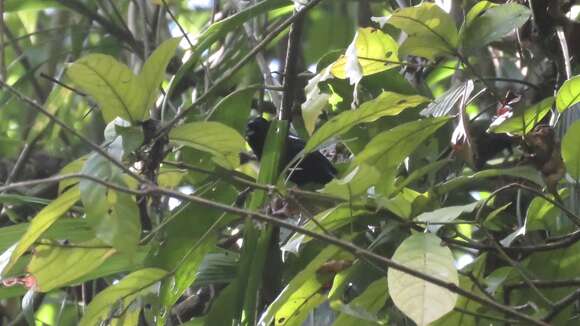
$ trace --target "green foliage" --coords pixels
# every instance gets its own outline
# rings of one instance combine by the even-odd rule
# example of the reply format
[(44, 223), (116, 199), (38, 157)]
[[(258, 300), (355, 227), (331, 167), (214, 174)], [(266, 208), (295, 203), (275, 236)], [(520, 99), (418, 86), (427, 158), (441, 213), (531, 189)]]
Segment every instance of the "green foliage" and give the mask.
[[(537, 8), (539, 2), (452, 1), (450, 9), (430, 1), (313, 1), (261, 0), (247, 6), (240, 0), (214, 7), (192, 7), (188, 1), (4, 1), (0, 70), (0, 273), (0, 324), (15, 324), (20, 315), (30, 323), (54, 325), (297, 325), (310, 324), (355, 325), (428, 325), (573, 324), (579, 319), (574, 299), (579, 265), (578, 188), (580, 166), (578, 106), (580, 89), (573, 30), (566, 19), (555, 21), (554, 8)], [(315, 176), (306, 163), (311, 158), (322, 160), (321, 152), (337, 170), (335, 178), (323, 186), (295, 186), (287, 171), (298, 166)], [(259, 162), (244, 138), (247, 122), (260, 114), (271, 122)], [(568, 58), (559, 48), (568, 43)]]

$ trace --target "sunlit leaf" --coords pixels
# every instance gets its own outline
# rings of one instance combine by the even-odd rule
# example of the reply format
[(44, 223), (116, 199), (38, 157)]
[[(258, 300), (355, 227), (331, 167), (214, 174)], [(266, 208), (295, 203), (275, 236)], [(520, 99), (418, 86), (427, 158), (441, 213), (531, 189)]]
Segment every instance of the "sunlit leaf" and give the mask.
[(389, 295), (388, 293), (387, 280), (386, 278), (380, 278), (369, 285), (363, 293), (358, 296), (346, 305), (339, 307), (341, 313), (334, 322), (333, 326), (363, 325), (367, 322), (374, 322), (373, 324), (379, 321), (376, 314), (384, 305)]
[(172, 129), (169, 135), (170, 140), (178, 144), (187, 146), (212, 154), (216, 162), (228, 168), (232, 168), (239, 165), (239, 153), (245, 150), (245, 140), (236, 130), (223, 124), (216, 122), (194, 122), (185, 124)]
[(329, 102), (330, 94), (322, 93), (318, 84), (332, 77), (330, 73), (331, 66), (328, 66), (308, 81), (308, 83), (305, 88), (306, 101), (301, 106), (302, 117), (304, 121), (305, 127), (309, 134), (313, 133), (319, 116), (325, 107), (329, 106)]
[(580, 147), (578, 141), (580, 138), (580, 121), (577, 121), (568, 128), (564, 137), (562, 140), (561, 147), (562, 157), (565, 163), (567, 173), (578, 182), (580, 179)]
[(361, 75), (359, 79), (363, 76), (369, 75), (383, 71), (399, 65), (398, 50), (398, 44), (392, 37), (378, 29), (370, 28), (360, 28), (357, 33), (350, 47), (351, 51), (347, 51), (346, 55), (338, 59), (332, 66), (332, 74), (336, 77), (342, 79), (348, 78), (352, 79), (349, 75), (349, 60), (359, 65)]
[(142, 121), (147, 119), (149, 111), (153, 106), (160, 91), (161, 82), (165, 79), (166, 72), (165, 71), (168, 64), (173, 57), (181, 39), (180, 37), (167, 39), (159, 45), (146, 61), (141, 71), (138, 76), (138, 78), (143, 86), (141, 93), (145, 99), (141, 108), (141, 111), (136, 111), (136, 119)]
[(336, 137), (345, 133), (358, 124), (371, 122), (385, 116), (393, 116), (397, 115), (406, 109), (415, 107), (427, 101), (425, 97), (415, 95), (411, 96), (388, 92), (384, 92), (375, 99), (364, 103), (355, 110), (346, 111), (333, 118), (320, 127), (309, 140), (304, 150), (306, 152), (312, 151), (332, 137)]
[(401, 46), (400, 51), (401, 55), (414, 55), (423, 57), (434, 60), (437, 56), (455, 53), (458, 42), (458, 33), (453, 18), (434, 3), (429, 3), (425, 2), (417, 6), (400, 9), (394, 12), (392, 16), (388, 19), (388, 24), (392, 25), (400, 29), (409, 36)]
[[(114, 249), (103, 247), (102, 242), (98, 241), (89, 241), (78, 244), (86, 248), (60, 246), (56, 243), (36, 246), (31, 261), (26, 270), (33, 275), (36, 281), (36, 290), (43, 292), (47, 292), (51, 290), (68, 284), (93, 271), (115, 252)], [(94, 245), (96, 248), (89, 248)]]
[(531, 14), (530, 9), (522, 5), (515, 3), (503, 4), (505, 5), (494, 6), (488, 9), (482, 14), (473, 19), (462, 32), (461, 41), (464, 48), (469, 49), (475, 49), (485, 46), (489, 43), (500, 39), (508, 33), (521, 26), (528, 20)]
[[(388, 272), (388, 282), (389, 292), (396, 306), (418, 325), (426, 325), (438, 319), (454, 308), (458, 295), (446, 289), (391, 268)], [(439, 238), (429, 233), (413, 235), (404, 241), (395, 252), (392, 259), (398, 263), (415, 270), (432, 276), (448, 283), (458, 285), (458, 273), (454, 266), (453, 256), (449, 248), (442, 246)]]
[(580, 101), (580, 76), (575, 76), (565, 82), (560, 88), (557, 93), (556, 98), (556, 106), (558, 111), (562, 112)]
[(38, 213), (32, 220), (25, 234), (20, 239), (17, 246), (14, 250), (6, 267), (2, 271), (2, 275), (4, 275), (13, 267), (16, 262), (44, 233), (48, 229), (65, 213), (80, 199), (80, 190), (76, 187), (69, 190), (61, 195)]
[(168, 273), (162, 269), (152, 268), (146, 268), (134, 272), (125, 277), (117, 283), (112, 285), (100, 292), (97, 296), (93, 298), (89, 305), (87, 306), (86, 311), (78, 325), (85, 326), (89, 326), (98, 325), (108, 317), (115, 304), (122, 303), (124, 307), (131, 303), (134, 299), (143, 294), (152, 286), (163, 278)]
[(417, 221), (426, 222), (432, 232), (436, 232), (442, 225), (430, 225), (430, 223), (441, 223), (450, 222), (456, 219), (461, 215), (465, 213), (469, 213), (473, 211), (478, 204), (478, 202), (474, 202), (466, 205), (449, 206), (437, 209), (433, 211), (427, 212), (421, 214), (414, 219)]
[(424, 116), (428, 116), (439, 117), (449, 115), (452, 113), (456, 114), (458, 110), (457, 110), (455, 106), (460, 99), (464, 96), (470, 96), (474, 88), (473, 80), (469, 80), (464, 83), (459, 84), (454, 87), (449, 89), (442, 95), (438, 97), (434, 100), (424, 109), (419, 113)]

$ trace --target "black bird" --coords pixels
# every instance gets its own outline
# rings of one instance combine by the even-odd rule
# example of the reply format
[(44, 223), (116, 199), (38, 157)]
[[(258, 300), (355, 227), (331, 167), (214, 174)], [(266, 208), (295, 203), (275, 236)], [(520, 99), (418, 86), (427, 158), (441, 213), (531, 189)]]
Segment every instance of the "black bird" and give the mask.
[[(323, 155), (319, 151), (309, 153), (291, 172), (290, 180), (299, 186), (303, 186), (307, 184), (316, 184), (323, 185), (331, 181), (336, 176), (337, 171), (330, 161)], [(246, 138), (255, 155), (261, 160), (263, 148), (270, 124), (270, 122), (260, 116), (247, 123)], [(304, 149), (306, 143), (301, 139), (293, 135), (289, 135), (287, 139), (286, 150), (286, 154), (284, 158), (283, 166), (286, 166), (298, 153)]]

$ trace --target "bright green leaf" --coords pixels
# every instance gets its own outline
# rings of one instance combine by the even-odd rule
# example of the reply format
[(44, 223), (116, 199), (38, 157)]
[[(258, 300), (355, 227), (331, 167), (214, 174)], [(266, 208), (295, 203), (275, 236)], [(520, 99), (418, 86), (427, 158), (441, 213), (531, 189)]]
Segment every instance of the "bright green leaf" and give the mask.
[[(446, 289), (391, 268), (388, 271), (388, 282), (389, 292), (396, 306), (418, 325), (426, 325), (438, 319), (453, 309), (458, 298), (457, 294)], [(449, 248), (442, 246), (439, 238), (429, 233), (411, 235), (396, 250), (392, 258), (396, 262), (414, 270), (425, 273), (448, 283), (458, 285), (458, 273), (454, 266), (454, 258)]]
[(239, 165), (239, 153), (245, 150), (245, 140), (236, 130), (223, 124), (216, 122), (194, 122), (179, 126), (171, 130), (169, 136), (171, 141), (209, 153), (213, 155), (216, 162), (228, 168), (232, 168)]
[(87, 307), (84, 315), (79, 324), (82, 326), (91, 326), (98, 325), (108, 317), (111, 311), (117, 303), (122, 303), (124, 307), (131, 303), (134, 299), (143, 294), (153, 285), (162, 279), (168, 273), (164, 270), (155, 268), (146, 268), (132, 273), (124, 278), (119, 282), (110, 286), (98, 294), (90, 303)]
[(369, 285), (364, 292), (347, 304), (340, 307), (341, 314), (337, 318), (332, 325), (335, 326), (364, 325), (368, 321), (373, 323), (368, 323), (369, 325), (373, 325), (379, 321), (376, 314), (384, 305), (388, 297), (388, 293), (387, 278), (380, 278)]
[(461, 39), (464, 48), (469, 49), (476, 49), (485, 46), (491, 42), (498, 40), (511, 31), (523, 25), (529, 18), (531, 14), (530, 9), (522, 5), (515, 3), (510, 3), (489, 8), (482, 14), (473, 19), (469, 25), (462, 31)]
[(580, 121), (576, 121), (568, 128), (564, 137), (562, 140), (561, 147), (562, 157), (566, 166), (567, 173), (578, 182), (580, 179), (580, 144), (577, 142), (580, 138)]
[(81, 58), (69, 66), (67, 70), (67, 75), (79, 88), (93, 97), (98, 104), (102, 112), (106, 122), (111, 122), (115, 117), (120, 117), (133, 123), (140, 120), (144, 104), (144, 97), (142, 85), (128, 67), (109, 55), (99, 54), (91, 54)]
[(344, 79), (350, 77), (349, 68), (350, 62), (358, 63), (362, 76), (370, 75), (376, 73), (387, 70), (399, 65), (398, 48), (398, 44), (392, 37), (378, 29), (370, 28), (360, 28), (355, 36), (353, 43), (350, 47), (355, 47), (351, 53), (348, 49), (345, 56), (341, 56), (332, 66), (331, 72), (336, 78)]
[(412, 96), (399, 94), (390, 92), (384, 92), (375, 99), (364, 103), (355, 110), (346, 111), (333, 118), (320, 127), (309, 140), (304, 150), (306, 153), (314, 150), (323, 143), (332, 137), (340, 136), (345, 133), (358, 124), (372, 122), (384, 116), (394, 116), (406, 109), (415, 107), (427, 101), (425, 97), (416, 95)]
[(26, 270), (33, 275), (36, 281), (36, 290), (42, 292), (47, 292), (53, 289), (67, 285), (85, 275), (91, 272), (101, 265), (104, 261), (114, 253), (114, 249), (103, 248), (101, 241), (89, 241), (78, 244), (86, 247), (95, 246), (97, 248), (87, 248), (54, 246), (49, 244), (36, 246), (31, 261)]
[(580, 101), (580, 74), (579, 76), (575, 76), (565, 82), (560, 88), (557, 93), (556, 98), (556, 106), (559, 112), (562, 112)]
[(160, 86), (166, 75), (166, 68), (170, 61), (173, 57), (181, 39), (181, 37), (177, 37), (168, 39), (161, 43), (145, 62), (141, 72), (137, 77), (143, 86), (141, 90), (141, 96), (145, 95), (143, 105), (140, 109), (140, 113), (137, 109), (135, 118), (140, 121), (143, 121), (147, 119), (149, 111), (154, 105), (160, 91)]
[(38, 213), (32, 220), (25, 234), (20, 239), (16, 247), (11, 255), (8, 263), (2, 271), (2, 275), (4, 275), (13, 267), (16, 262), (44, 233), (48, 229), (65, 213), (80, 199), (80, 192), (78, 188), (74, 187), (61, 195)]
[(458, 42), (458, 33), (453, 18), (434, 3), (429, 3), (425, 2), (417, 6), (400, 9), (394, 12), (392, 16), (388, 19), (388, 23), (400, 29), (406, 33), (408, 37), (400, 47), (401, 56), (406, 55), (412, 55), (421, 56), (430, 59), (434, 59), (438, 56), (442, 55), (455, 53)]
[[(416, 217), (415, 220), (427, 223), (439, 223), (450, 222), (456, 219), (461, 215), (465, 213), (469, 213), (473, 211), (477, 206), (479, 202), (475, 202), (465, 205), (449, 206), (437, 209), (433, 211), (423, 213)], [(442, 225), (429, 225), (432, 231), (432, 232), (436, 232)]]

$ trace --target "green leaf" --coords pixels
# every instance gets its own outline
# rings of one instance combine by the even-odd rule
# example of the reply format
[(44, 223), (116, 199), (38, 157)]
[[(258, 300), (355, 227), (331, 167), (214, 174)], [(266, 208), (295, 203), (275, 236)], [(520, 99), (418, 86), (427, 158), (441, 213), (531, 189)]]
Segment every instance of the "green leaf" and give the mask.
[(304, 150), (307, 153), (312, 151), (332, 137), (336, 137), (345, 133), (358, 124), (372, 122), (384, 116), (393, 116), (397, 115), (406, 109), (415, 107), (423, 103), (427, 102), (427, 98), (416, 95), (412, 96), (399, 94), (390, 92), (384, 92), (375, 99), (364, 103), (355, 110), (346, 111), (333, 118), (320, 127), (309, 140)]
[(377, 29), (368, 27), (366, 28), (359, 28), (351, 45), (349, 48), (354, 49), (342, 56), (332, 65), (331, 72), (334, 76), (340, 79), (344, 79), (350, 77), (349, 66), (351, 62), (358, 63), (362, 76), (359, 77), (373, 74), (390, 69), (399, 65), (398, 48), (397, 42), (389, 35)]
[[(98, 268), (101, 264), (115, 252), (112, 248), (81, 248), (73, 247), (69, 248), (47, 244), (43, 244), (35, 247), (32, 259), (26, 270), (33, 275), (36, 281), (36, 290), (42, 292), (48, 292), (53, 289), (67, 285), (74, 281)], [(102, 245), (101, 241), (89, 241), (77, 244), (88, 247)]]
[(180, 38), (173, 38), (165, 41), (155, 50), (145, 63), (142, 72), (137, 76), (124, 64), (119, 62), (111, 56), (102, 54), (91, 54), (83, 57), (70, 65), (67, 71), (67, 76), (81, 89), (93, 97), (99, 106), (107, 123), (119, 116), (133, 124), (147, 119), (149, 110), (153, 105), (159, 93), (159, 87), (165, 75), (165, 68), (174, 54)]
[[(399, 125), (387, 131), (380, 133), (372, 139), (360, 153), (355, 157), (354, 164), (367, 164), (375, 166), (385, 173), (379, 182), (385, 186), (394, 187), (393, 180), (395, 176), (396, 169), (402, 161), (414, 151), (416, 147), (424, 141), (447, 122), (450, 118), (444, 117), (438, 118), (430, 118), (411, 122)], [(392, 190), (385, 190), (384, 195), (388, 195)]]
[(530, 9), (525, 6), (515, 3), (510, 3), (489, 8), (482, 14), (473, 19), (462, 32), (461, 39), (463, 48), (472, 50), (483, 47), (492, 42), (498, 40), (511, 31), (522, 26), (529, 18), (531, 14)]
[(328, 66), (320, 71), (319, 73), (309, 80), (305, 88), (306, 101), (301, 106), (301, 110), (302, 116), (306, 130), (310, 135), (314, 132), (315, 126), (319, 116), (325, 108), (329, 107), (330, 94), (321, 92), (319, 85), (319, 83), (327, 80), (332, 77), (330, 72), (332, 66)]
[(8, 263), (2, 271), (2, 275), (5, 275), (13, 267), (16, 262), (44, 233), (48, 229), (65, 213), (80, 199), (80, 192), (78, 188), (74, 187), (61, 195), (38, 213), (32, 220), (25, 234), (20, 239), (16, 247), (10, 256)]
[[(541, 197), (535, 197), (528, 206), (526, 213), (526, 224), (525, 222), (526, 231), (531, 231), (542, 230), (549, 231), (554, 229), (559, 224), (557, 218), (560, 216), (561, 212), (560, 208)], [(560, 197), (564, 199), (569, 195), (567, 189), (563, 189), (559, 191)], [(551, 195), (552, 199), (553, 195)]]
[[(416, 217), (415, 220), (428, 223), (433, 223), (450, 222), (456, 219), (461, 215), (465, 213), (469, 213), (473, 211), (477, 206), (479, 202), (470, 203), (470, 204), (454, 206), (449, 206), (437, 209), (433, 211), (423, 213)], [(436, 232), (442, 225), (429, 225), (431, 232)]]
[(389, 296), (388, 291), (387, 278), (380, 278), (369, 285), (365, 291), (346, 305), (343, 305), (339, 308), (342, 313), (337, 318), (332, 325), (336, 326), (367, 325), (366, 321), (374, 323), (367, 323), (372, 326), (379, 321), (376, 315), (379, 310), (383, 307), (386, 301)]
[(417, 6), (400, 9), (394, 12), (387, 22), (407, 33), (408, 37), (401, 46), (400, 51), (401, 56), (408, 55), (414, 55), (424, 57), (430, 59), (434, 59), (438, 56), (448, 54), (454, 54), (456, 50), (458, 42), (458, 33), (453, 18), (434, 3), (425, 3)]
[(233, 92), (225, 97), (216, 104), (209, 115), (208, 120), (223, 123), (223, 124), (236, 130), (239, 134), (244, 134), (245, 132), (247, 120), (251, 110), (252, 100), (254, 95), (259, 88), (258, 86), (251, 86)]
[(233, 168), (239, 166), (239, 153), (245, 150), (245, 140), (236, 130), (221, 123), (215, 122), (194, 122), (179, 126), (171, 130), (169, 136), (170, 140), (178, 144), (190, 147), (212, 154), (216, 163), (228, 168)]
[(509, 133), (515, 135), (521, 135), (529, 132), (542, 120), (545, 115), (549, 113), (551, 108), (554, 103), (554, 97), (549, 97), (533, 105), (527, 109), (521, 114), (516, 115), (506, 120), (500, 124), (492, 124), (489, 129), (495, 133)]
[[(391, 268), (388, 271), (388, 282), (389, 292), (396, 306), (418, 325), (427, 325), (454, 309), (458, 295), (446, 289)], [(457, 270), (455, 269), (453, 256), (449, 248), (442, 246), (439, 238), (429, 233), (411, 235), (396, 250), (392, 258), (396, 262), (414, 270), (425, 273), (446, 282), (457, 285), (459, 283)]]
[(148, 268), (136, 271), (130, 274), (117, 283), (100, 292), (90, 303), (87, 307), (84, 315), (79, 324), (82, 326), (89, 326), (98, 325), (108, 317), (110, 312), (114, 308), (116, 304), (121, 303), (123, 307), (127, 307), (134, 299), (143, 294), (153, 285), (162, 279), (168, 273), (164, 270), (155, 268)]
[(557, 93), (556, 98), (556, 106), (559, 112), (563, 112), (564, 111), (576, 103), (580, 102), (580, 74), (571, 78), (565, 82), (560, 88)]
[(568, 128), (564, 137), (562, 140), (561, 147), (562, 157), (566, 166), (567, 173), (578, 182), (580, 179), (580, 147), (578, 141), (580, 138), (580, 121), (576, 121)]
[(473, 80), (469, 80), (464, 83), (459, 84), (456, 86), (448, 90), (443, 94), (434, 100), (424, 109), (419, 113), (423, 116), (429, 116), (438, 117), (450, 115), (450, 112), (454, 110), (456, 103), (464, 96), (469, 96), (472, 92), (474, 88)]
[(464, 23), (463, 24), (462, 29), (467, 27), (468, 26), (479, 16), (485, 11), (490, 8), (497, 6), (498, 4), (488, 1), (480, 1), (473, 5), (465, 17)]
[[(275, 301), (270, 304), (260, 319), (258, 325), (269, 325), (276, 321), (276, 325), (285, 324), (296, 324), (300, 325), (299, 320), (306, 317), (302, 314), (309, 311), (314, 307), (308, 302), (317, 304), (322, 302), (325, 296), (319, 294), (321, 288), (325, 283), (331, 279), (331, 275), (320, 275), (316, 272), (323, 264), (331, 260), (341, 257), (345, 259), (352, 259), (352, 255), (348, 253), (341, 253), (341, 249), (334, 246), (327, 246), (294, 277), (279, 294)], [(292, 319), (292, 323), (288, 322), (292, 317), (297, 319)]]
[(351, 199), (358, 196), (366, 194), (368, 189), (380, 176), (379, 170), (372, 166), (364, 164), (355, 167), (341, 179), (334, 179), (324, 187), (323, 191), (324, 193), (347, 199)]
[[(131, 195), (113, 190), (87, 179), (80, 179), (79, 187), (83, 204), (86, 210), (86, 221), (93, 229), (100, 240), (120, 251), (131, 255), (137, 248), (141, 232), (141, 224), (138, 207)], [(126, 187), (119, 169), (112, 165), (110, 161), (98, 154), (93, 154), (87, 161), (82, 172), (108, 182)]]
[(138, 121), (141, 117), (144, 104), (144, 99), (142, 85), (127, 66), (119, 62), (111, 56), (102, 54), (91, 54), (81, 58), (69, 66), (66, 73), (75, 85), (95, 99), (101, 110), (105, 121), (110, 123), (115, 117), (120, 117), (132, 123)]
[(166, 68), (170, 61), (173, 57), (181, 39), (181, 37), (177, 37), (168, 39), (161, 43), (145, 62), (141, 72), (138, 76), (138, 80), (140, 80), (143, 87), (140, 94), (145, 97), (142, 107), (136, 113), (137, 120), (142, 121), (147, 119), (149, 111), (149, 109), (153, 107), (160, 91), (160, 86), (166, 75)]

